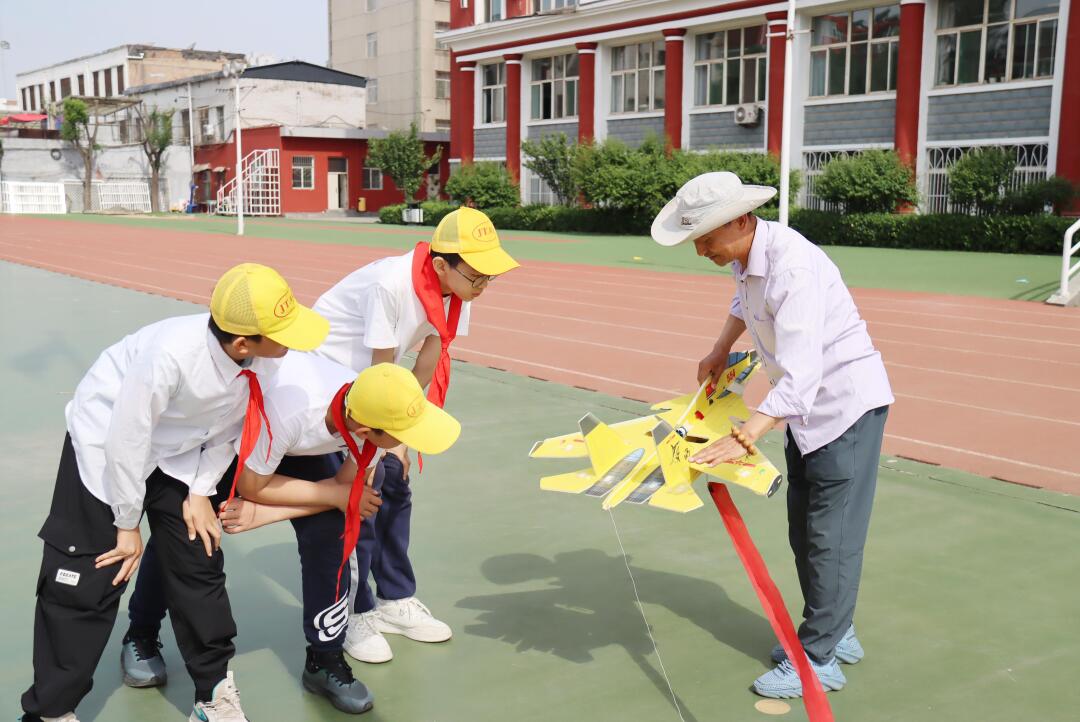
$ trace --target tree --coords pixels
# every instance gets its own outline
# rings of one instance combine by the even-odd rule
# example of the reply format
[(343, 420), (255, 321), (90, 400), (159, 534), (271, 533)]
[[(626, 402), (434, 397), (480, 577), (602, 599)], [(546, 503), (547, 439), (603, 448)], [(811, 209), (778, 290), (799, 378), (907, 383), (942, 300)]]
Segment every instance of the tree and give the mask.
[(460, 166), (446, 183), (446, 192), (457, 202), (480, 209), (516, 206), (520, 203), (520, 192), (511, 175), (502, 164), (491, 162), (479, 162)]
[(911, 169), (901, 161), (894, 150), (868, 150), (854, 155), (837, 157), (828, 163), (817, 182), (815, 190), (822, 199), (842, 206), (846, 213), (892, 213), (900, 203), (916, 203), (918, 198)]
[(61, 129), (61, 136), (63, 140), (71, 142), (83, 158), (84, 166), (83, 189), (83, 212), (90, 211), (92, 202), (92, 182), (95, 157), (100, 148), (96, 141), (99, 126), (95, 123), (91, 124), (88, 106), (84, 101), (69, 97), (63, 101), (62, 109), (63, 119)]
[(396, 131), (391, 133), (385, 138), (372, 140), (367, 158), (367, 166), (381, 169), (404, 194), (405, 203), (413, 203), (415, 195), (422, 183), (425, 171), (439, 162), (441, 155), (441, 147), (429, 157), (425, 154), (423, 141), (419, 138), (416, 124), (412, 122), (408, 133)]
[(962, 156), (949, 170), (949, 198), (952, 203), (969, 211), (973, 205), (983, 215), (994, 213), (1001, 203), (1016, 165), (1015, 156), (998, 147), (988, 147), (971, 151)]
[(150, 191), (152, 212), (156, 213), (160, 211), (159, 195), (160, 173), (166, 151), (172, 142), (174, 110), (161, 111), (156, 106), (147, 112), (141, 103), (136, 108), (142, 148), (147, 158), (151, 173)]
[(573, 177), (573, 162), (576, 145), (569, 142), (564, 133), (544, 135), (538, 142), (527, 140), (520, 145), (526, 158), (524, 165), (544, 181), (562, 205), (571, 205), (577, 200), (578, 189)]

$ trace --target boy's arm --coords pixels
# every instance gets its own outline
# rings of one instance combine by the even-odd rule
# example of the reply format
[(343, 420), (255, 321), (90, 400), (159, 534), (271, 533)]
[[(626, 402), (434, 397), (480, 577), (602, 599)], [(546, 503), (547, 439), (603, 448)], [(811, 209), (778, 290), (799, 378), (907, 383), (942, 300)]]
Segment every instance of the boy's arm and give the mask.
[(220, 514), (221, 523), (226, 533), (233, 534), (247, 531), (277, 522), (309, 516), (333, 509), (335, 507), (295, 506), (276, 506), (261, 504), (238, 497), (228, 502), (222, 502)]
[(179, 381), (179, 369), (173, 360), (163, 354), (156, 354), (136, 362), (125, 375), (112, 410), (112, 415), (104, 443), (105, 467), (104, 477), (113, 511), (115, 526), (121, 529), (133, 529), (139, 527), (145, 494), (145, 470), (151, 454), (151, 441), (153, 432)]
[(376, 365), (380, 363), (395, 363), (397, 348), (374, 348), (372, 354), (371, 365)]
[(413, 371), (421, 387), (426, 389), (431, 381), (441, 353), (441, 341), (438, 335), (429, 335), (424, 340), (417, 356)]
[(293, 506), (314, 507), (321, 511), (330, 508), (344, 509), (347, 505), (348, 495), (348, 488), (338, 484), (315, 483), (276, 474), (267, 475), (255, 473), (250, 467), (245, 467), (238, 482), (238, 491), (244, 498), (258, 503), (279, 506)]

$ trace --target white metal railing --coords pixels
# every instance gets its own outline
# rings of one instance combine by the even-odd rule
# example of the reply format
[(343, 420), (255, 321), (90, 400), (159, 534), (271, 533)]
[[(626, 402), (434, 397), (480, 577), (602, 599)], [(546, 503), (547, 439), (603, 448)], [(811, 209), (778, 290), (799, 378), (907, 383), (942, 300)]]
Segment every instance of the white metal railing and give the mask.
[[(1059, 289), (1058, 293), (1048, 299), (1048, 303), (1067, 305), (1071, 299), (1070, 288), (1072, 277), (1080, 271), (1080, 261), (1072, 264), (1072, 258), (1080, 249), (1080, 241), (1073, 243), (1073, 239), (1080, 230), (1080, 220), (1078, 220), (1069, 227), (1064, 235), (1061, 273)], [(1076, 291), (1080, 294), (1080, 288)]]
[(151, 202), (149, 184), (145, 182), (122, 182), (106, 181), (97, 186), (99, 202), (98, 209), (103, 210), (120, 209), (150, 213), (152, 209)]
[[(278, 149), (264, 149), (251, 151), (241, 162), (241, 173), (243, 180), (244, 214), (254, 216), (274, 216), (281, 215), (279, 155)], [(234, 176), (217, 191), (216, 213), (226, 215), (235, 215), (237, 211), (236, 204), (236, 177)]]
[[(965, 154), (977, 148), (991, 146), (942, 146), (927, 148), (928, 167), (926, 180), (927, 187), (923, 202), (923, 210), (927, 213), (976, 213), (975, 209), (970, 209), (954, 206), (949, 200), (949, 169)], [(1011, 155), (1015, 153), (1016, 165), (1007, 185), (1006, 191), (1012, 191), (1034, 182), (1045, 180), (1048, 176), (1048, 166), (1049, 146), (1045, 143), (1032, 143), (1030, 144), (1014, 144), (997, 146)]]
[(67, 212), (67, 207), (63, 183), (5, 181), (0, 186), (0, 204), (4, 213), (21, 214), (63, 214)]

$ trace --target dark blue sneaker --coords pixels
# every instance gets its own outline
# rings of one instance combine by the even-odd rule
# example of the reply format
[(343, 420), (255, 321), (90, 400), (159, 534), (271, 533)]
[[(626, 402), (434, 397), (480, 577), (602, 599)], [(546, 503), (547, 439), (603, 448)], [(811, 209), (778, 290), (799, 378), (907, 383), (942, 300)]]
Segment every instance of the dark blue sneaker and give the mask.
[[(852, 624), (838, 644), (835, 651), (835, 656), (838, 662), (846, 664), (857, 664), (864, 656), (864, 651), (855, 633), (854, 625)], [(773, 649), (770, 656), (773, 662), (779, 664), (788, 658), (782, 646), (778, 644)]]
[(168, 681), (165, 662), (160, 652), (162, 645), (158, 637), (146, 637), (134, 636), (129, 632), (122, 640), (121, 668), (125, 685), (136, 688), (146, 688), (162, 686)]
[(307, 691), (326, 697), (334, 707), (343, 712), (359, 715), (373, 708), (373, 696), (363, 683), (356, 679), (341, 650), (330, 652), (316, 652), (308, 647), (305, 667), (302, 676), (302, 684)]

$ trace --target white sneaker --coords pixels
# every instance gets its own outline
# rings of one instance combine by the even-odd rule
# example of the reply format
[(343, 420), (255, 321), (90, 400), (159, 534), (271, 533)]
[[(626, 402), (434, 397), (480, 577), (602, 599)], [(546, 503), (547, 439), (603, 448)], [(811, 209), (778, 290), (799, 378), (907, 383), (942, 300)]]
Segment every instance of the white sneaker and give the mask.
[(448, 641), (452, 636), (452, 631), (448, 625), (432, 616), (427, 607), (414, 596), (399, 600), (377, 600), (376, 610), (378, 615), (375, 625), (377, 630), (384, 633), (400, 634), (416, 641), (432, 643)]
[(73, 711), (58, 717), (43, 717), (41, 718), (43, 722), (79, 722)]
[(196, 701), (192, 712), (189, 718), (189, 722), (249, 722), (240, 705), (239, 693), (234, 683), (232, 671), (214, 688), (211, 701), (207, 702)]
[(344, 646), (344, 651), (357, 660), (369, 663), (384, 663), (389, 661), (394, 657), (389, 644), (385, 638), (376, 627), (376, 621), (378, 617), (378, 610), (372, 610), (364, 613), (350, 615)]

